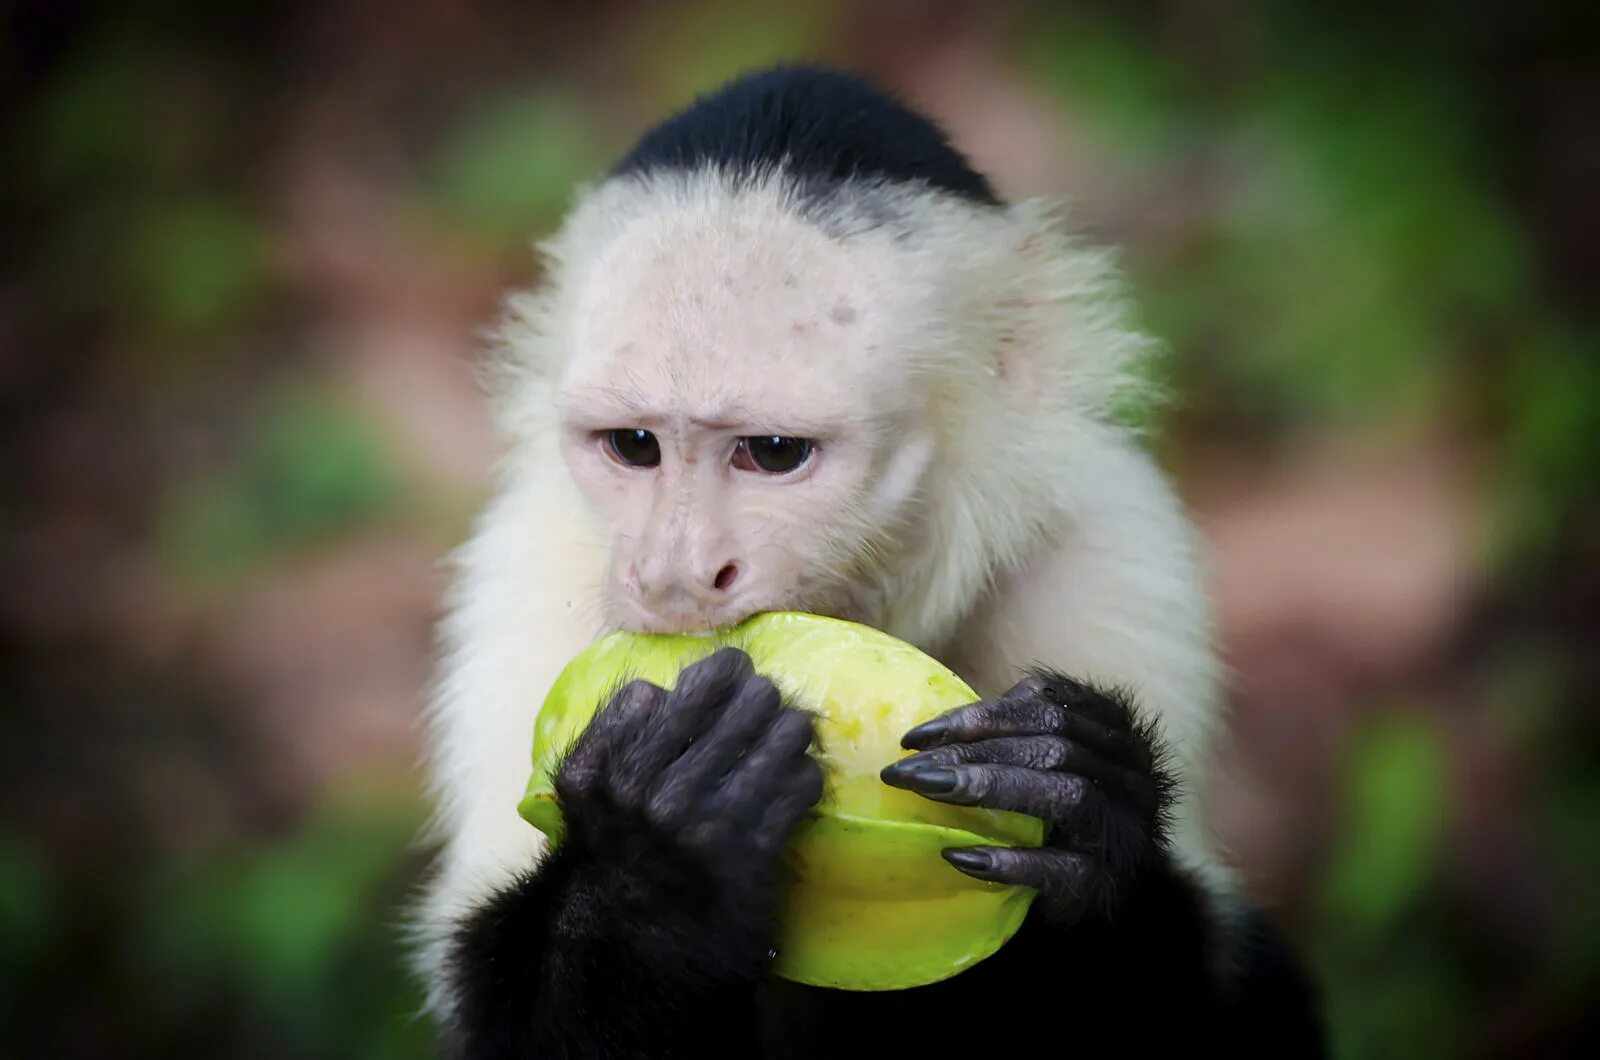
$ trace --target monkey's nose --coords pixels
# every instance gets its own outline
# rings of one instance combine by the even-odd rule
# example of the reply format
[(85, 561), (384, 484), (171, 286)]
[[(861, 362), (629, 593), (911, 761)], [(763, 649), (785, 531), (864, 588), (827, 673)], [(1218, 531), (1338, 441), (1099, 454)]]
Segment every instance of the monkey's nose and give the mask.
[(658, 580), (651, 578), (648, 570), (642, 571), (639, 585), (630, 587), (640, 610), (644, 630), (651, 632), (690, 632), (733, 625), (748, 615), (738, 607), (738, 596), (731, 590), (747, 572), (738, 561), (731, 560), (724, 563), (712, 574), (704, 567), (692, 573), (682, 568)]
[(627, 590), (647, 610), (663, 617), (679, 613), (704, 616), (712, 610), (719, 611), (731, 602), (734, 587), (746, 573), (738, 560), (728, 560), (718, 567), (701, 566), (697, 569), (687, 565), (671, 568), (666, 563), (655, 569), (641, 563), (637, 568), (630, 566), (626, 578)]

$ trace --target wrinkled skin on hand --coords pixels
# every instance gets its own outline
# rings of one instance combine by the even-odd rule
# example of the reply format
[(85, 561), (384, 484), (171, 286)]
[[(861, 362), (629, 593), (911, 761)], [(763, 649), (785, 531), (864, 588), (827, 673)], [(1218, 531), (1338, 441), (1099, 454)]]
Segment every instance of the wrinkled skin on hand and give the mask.
[(1053, 673), (1032, 674), (999, 697), (955, 709), (904, 734), (903, 745), (919, 752), (884, 769), (884, 782), (944, 802), (1017, 812), (1041, 818), (1048, 824), (1045, 845), (1035, 849), (982, 846), (946, 849), (944, 856), (960, 871), (979, 879), (1037, 888), (1044, 911), (1057, 923), (1071, 924), (1091, 914), (1111, 914), (1142, 868), (1165, 855), (1167, 814), (1174, 786), (1152, 726), (1139, 719), (1128, 697)]
[(736, 649), (723, 649), (683, 670), (673, 692), (639, 680), (624, 686), (586, 729), (556, 775), (556, 788), (568, 820), (569, 840), (589, 850), (610, 852), (612, 859), (646, 858), (680, 865), (687, 875), (715, 883), (720, 891), (739, 891), (755, 903), (770, 899), (780, 855), (792, 832), (822, 794), (822, 769), (806, 752), (814, 734), (811, 718), (804, 711), (784, 706), (774, 683), (754, 672), (749, 657)]

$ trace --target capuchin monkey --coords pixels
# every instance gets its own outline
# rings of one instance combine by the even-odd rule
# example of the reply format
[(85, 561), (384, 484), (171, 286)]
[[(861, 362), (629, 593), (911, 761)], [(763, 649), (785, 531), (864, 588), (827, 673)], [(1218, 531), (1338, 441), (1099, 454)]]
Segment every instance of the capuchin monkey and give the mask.
[[(651, 131), (578, 204), (546, 250), (543, 288), (511, 298), (497, 337), (491, 388), (508, 448), (496, 490), (458, 559), (431, 729), (443, 853), (420, 920), (421, 962), (448, 1054), (466, 1060), (541, 1058), (1172, 1055), (1157, 1048), (1314, 1058), (1324, 1049), (1313, 993), (1296, 959), (1238, 890), (1196, 813), (1218, 717), (1218, 675), (1191, 528), (1162, 474), (1118, 414), (1144, 400), (1147, 340), (1130, 328), (1109, 259), (1070, 239), (1047, 204), (1006, 204), (930, 122), (847, 73), (784, 66), (739, 78)], [(948, 663), (985, 698), (906, 732), (910, 755), (883, 770), (883, 782), (939, 801), (1033, 814), (1048, 825), (1041, 849), (949, 848), (947, 872), (1039, 891), (1023, 928), (995, 955), (935, 985), (883, 993), (801, 987), (770, 974), (783, 846), (823, 790), (809, 720), (731, 647), (685, 670), (672, 691), (634, 681), (604, 706), (557, 773), (569, 835), (554, 849), (519, 816), (536, 711), (565, 662), (605, 631), (709, 631), (766, 610), (801, 610), (866, 622)]]

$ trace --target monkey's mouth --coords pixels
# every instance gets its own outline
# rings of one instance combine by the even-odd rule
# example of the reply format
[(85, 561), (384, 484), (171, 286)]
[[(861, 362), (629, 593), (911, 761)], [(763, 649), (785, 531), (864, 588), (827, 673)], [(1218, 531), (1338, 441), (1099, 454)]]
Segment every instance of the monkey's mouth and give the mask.
[(613, 614), (611, 624), (618, 629), (633, 633), (707, 637), (712, 637), (735, 626), (757, 612), (749, 609), (653, 611), (645, 608), (629, 599), (623, 607), (617, 608)]
[(663, 613), (646, 610), (631, 599), (613, 615), (611, 624), (614, 628), (634, 633), (690, 636), (707, 638), (714, 637), (759, 614), (774, 612), (800, 612), (847, 621), (863, 622), (859, 609), (849, 606), (839, 598), (804, 601), (797, 599), (774, 601), (769, 605), (731, 609), (724, 612), (679, 611)]

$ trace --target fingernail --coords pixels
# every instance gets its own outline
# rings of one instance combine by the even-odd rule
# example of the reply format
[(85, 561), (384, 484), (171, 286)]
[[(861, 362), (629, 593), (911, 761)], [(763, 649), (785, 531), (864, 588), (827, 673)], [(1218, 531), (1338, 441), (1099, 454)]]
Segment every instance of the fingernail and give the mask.
[(903, 747), (914, 748), (936, 741), (946, 735), (950, 729), (949, 720), (943, 717), (939, 717), (919, 725), (909, 730), (903, 735), (901, 743)]
[(910, 759), (903, 759), (884, 767), (880, 772), (880, 779), (884, 782), (893, 786), (904, 786), (912, 772), (916, 770), (917, 764)]
[(880, 771), (880, 779), (893, 786), (904, 787), (911, 787), (921, 773), (938, 768), (937, 763), (931, 762), (918, 756), (912, 756), (895, 761)]
[(942, 855), (947, 861), (961, 870), (973, 872), (984, 872), (990, 870), (992, 863), (991, 856), (986, 852), (971, 849), (955, 848), (942, 851)]
[(899, 784), (919, 793), (933, 795), (950, 793), (957, 787), (959, 779), (957, 773), (952, 769), (935, 765), (922, 764), (900, 770), (895, 778)]

